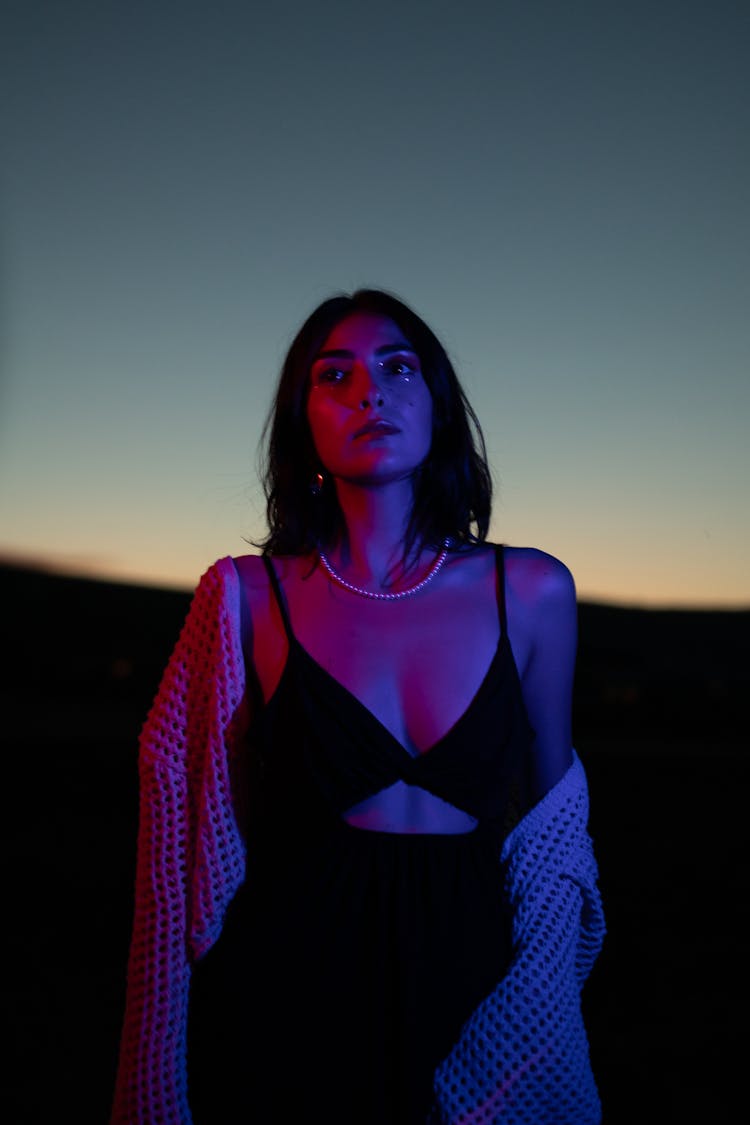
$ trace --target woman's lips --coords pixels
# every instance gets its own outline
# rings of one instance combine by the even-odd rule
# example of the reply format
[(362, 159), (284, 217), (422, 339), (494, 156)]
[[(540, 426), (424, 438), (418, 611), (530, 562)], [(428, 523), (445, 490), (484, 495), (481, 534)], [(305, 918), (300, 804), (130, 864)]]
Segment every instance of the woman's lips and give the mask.
[(353, 440), (363, 437), (376, 436), (384, 436), (400, 432), (398, 427), (384, 419), (379, 419), (370, 421), (353, 433)]

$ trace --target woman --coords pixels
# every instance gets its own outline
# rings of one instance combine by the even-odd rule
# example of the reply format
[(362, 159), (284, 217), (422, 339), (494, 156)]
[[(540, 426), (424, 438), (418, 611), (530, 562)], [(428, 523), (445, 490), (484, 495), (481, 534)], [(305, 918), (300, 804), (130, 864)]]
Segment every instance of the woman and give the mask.
[(324, 302), (302, 326), (287, 355), (268, 429), (266, 483), (270, 532), (262, 555), (221, 560), (204, 575), (142, 736), (139, 861), (126, 1019), (113, 1121), (274, 1122), (318, 1120), (349, 1125), (415, 1125), (429, 1121), (596, 1122), (600, 1115), (580, 1015), (579, 988), (599, 948), (603, 930), (585, 821), (585, 780), (571, 744), (570, 716), (576, 633), (575, 594), (571, 575), (559, 561), (539, 551), (487, 545), (491, 489), (481, 432), (442, 347), (423, 321), (391, 294), (361, 291)]

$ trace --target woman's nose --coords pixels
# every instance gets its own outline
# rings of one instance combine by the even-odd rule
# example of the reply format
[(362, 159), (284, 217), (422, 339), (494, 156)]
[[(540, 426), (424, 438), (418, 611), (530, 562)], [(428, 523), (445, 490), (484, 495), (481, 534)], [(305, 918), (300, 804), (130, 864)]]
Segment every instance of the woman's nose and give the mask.
[(373, 405), (379, 407), (383, 405), (385, 400), (381, 391), (374, 387), (366, 396), (361, 399), (360, 404), (360, 409), (366, 409)]
[(360, 409), (365, 410), (372, 406), (381, 407), (385, 400), (382, 387), (377, 381), (367, 367), (363, 366), (362, 373), (362, 381), (359, 388), (360, 398), (359, 405)]

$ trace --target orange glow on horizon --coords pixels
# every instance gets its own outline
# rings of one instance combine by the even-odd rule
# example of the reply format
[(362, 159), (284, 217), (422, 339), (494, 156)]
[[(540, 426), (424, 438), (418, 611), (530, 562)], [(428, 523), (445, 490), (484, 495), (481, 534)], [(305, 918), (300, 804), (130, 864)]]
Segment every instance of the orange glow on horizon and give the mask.
[[(190, 593), (195, 587), (202, 573), (215, 560), (207, 558), (201, 568), (190, 573), (186, 567), (182, 572), (166, 561), (161, 566), (153, 561), (148, 565), (98, 563), (90, 558), (78, 557), (74, 554), (34, 554), (0, 548), (0, 565), (67, 577), (100, 582), (109, 582)], [(673, 590), (661, 591), (654, 589), (640, 591), (636, 588), (626, 594), (608, 592), (605, 585), (594, 584), (588, 585), (579, 581), (577, 585), (578, 601), (585, 604), (611, 605), (618, 608), (687, 611), (712, 611), (743, 612), (750, 611), (750, 597), (701, 597), (687, 590), (682, 597)], [(241, 553), (256, 553), (249, 550)]]

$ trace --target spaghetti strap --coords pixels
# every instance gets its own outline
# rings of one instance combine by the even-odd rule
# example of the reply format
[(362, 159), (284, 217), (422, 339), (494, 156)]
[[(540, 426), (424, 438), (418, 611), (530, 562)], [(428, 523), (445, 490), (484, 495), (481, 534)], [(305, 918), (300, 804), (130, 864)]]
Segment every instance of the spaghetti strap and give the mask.
[(280, 612), (287, 637), (290, 644), (295, 640), (294, 635), (292, 630), (285, 598), (282, 592), (278, 577), (269, 556), (263, 555), (262, 560), (268, 575), (271, 587)]
[(497, 544), (496, 549), (497, 598), (501, 632), (504, 638), (507, 634), (507, 618), (506, 611), (504, 549), (504, 544)]

